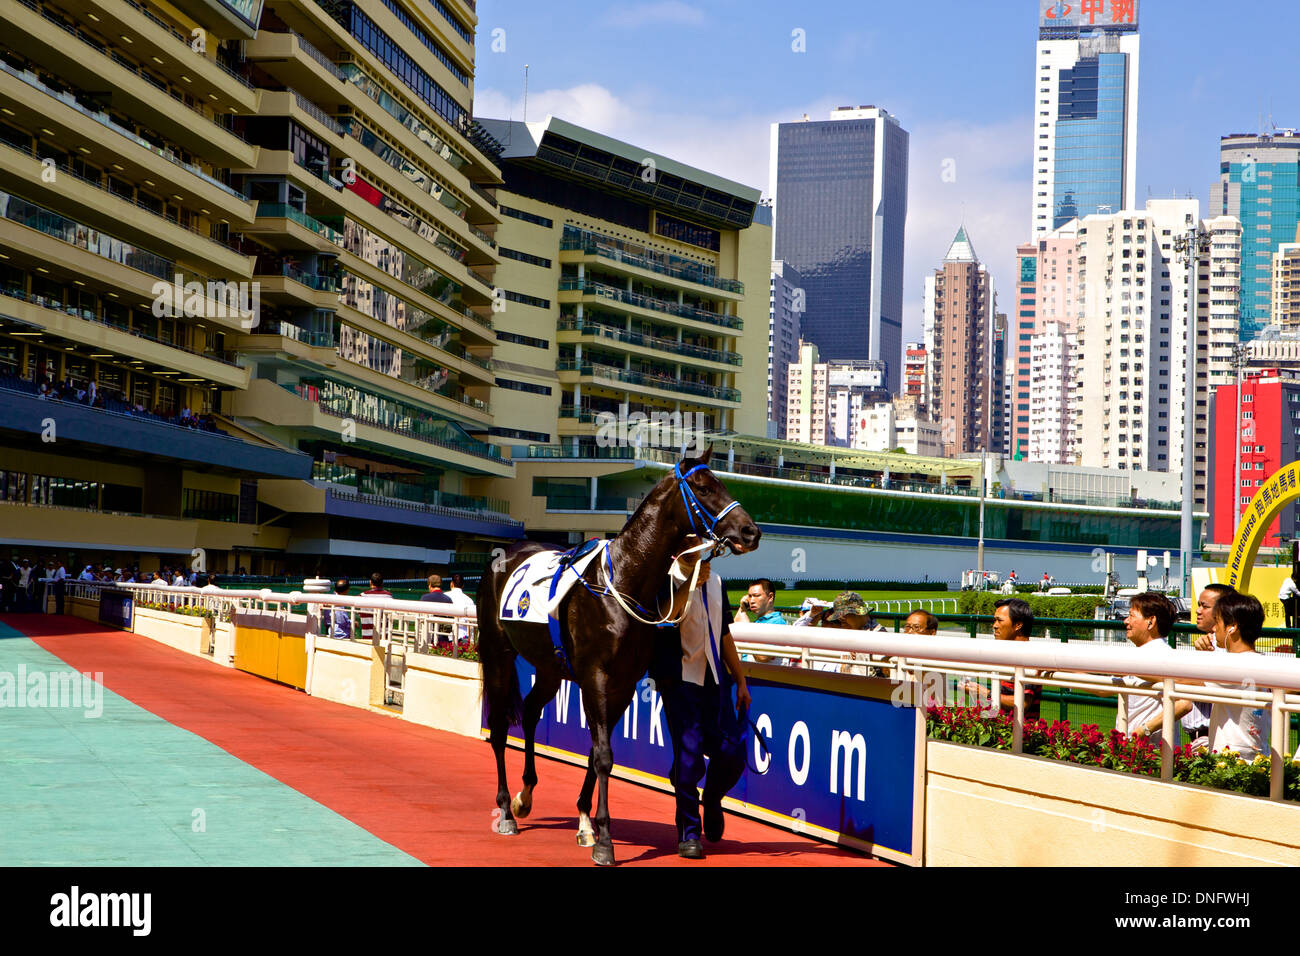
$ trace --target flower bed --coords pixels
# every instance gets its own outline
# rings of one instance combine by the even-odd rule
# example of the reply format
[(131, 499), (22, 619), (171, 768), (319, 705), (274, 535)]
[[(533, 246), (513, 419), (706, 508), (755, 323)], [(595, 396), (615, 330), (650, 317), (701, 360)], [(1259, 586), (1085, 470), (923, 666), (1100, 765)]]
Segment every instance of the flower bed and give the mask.
[[(1023, 750), (1025, 754), (1142, 775), (1160, 776), (1160, 751), (1148, 738), (1113, 730), (1106, 737), (1094, 723), (1072, 728), (1068, 721), (1024, 721)], [(1258, 796), (1269, 796), (1271, 757), (1263, 754), (1248, 763), (1230, 752), (1193, 752), (1189, 743), (1174, 751), (1173, 780)], [(1011, 712), (1002, 712), (995, 716), (984, 716), (978, 707), (958, 708), (931, 707), (927, 709), (927, 734), (929, 738), (1010, 751), (1013, 733)], [(1284, 771), (1284, 798), (1300, 801), (1300, 765), (1287, 756)]]
[(185, 616), (201, 617), (214, 625), (216, 621), (216, 613), (211, 609), (202, 607), (150, 601), (137, 601), (135, 607), (139, 609), (155, 610)]
[(471, 662), (478, 662), (477, 643), (466, 638), (461, 638), (458, 642), (458, 653), (453, 655), (451, 642), (441, 642), (431, 643), (427, 649), (421, 652), (433, 656), (454, 658)]

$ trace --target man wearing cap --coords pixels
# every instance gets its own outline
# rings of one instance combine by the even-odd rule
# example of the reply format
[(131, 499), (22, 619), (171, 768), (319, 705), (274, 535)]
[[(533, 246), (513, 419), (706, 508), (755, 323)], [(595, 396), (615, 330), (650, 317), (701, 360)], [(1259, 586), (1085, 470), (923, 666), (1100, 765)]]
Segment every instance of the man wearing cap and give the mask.
[[(675, 648), (664, 642), (670, 654), (656, 655), (660, 665), (652, 672), (664, 703), (664, 712), (672, 739), (674, 758), (669, 777), (675, 789), (679, 856), (692, 860), (705, 857), (700, 835), (714, 843), (721, 839), (726, 821), (720, 803), (744, 773), (743, 730), (739, 715), (748, 710), (750, 695), (730, 631), (726, 603), (720, 579), (710, 573), (709, 561), (700, 563), (697, 590), (679, 627), (668, 631), (680, 634)], [(703, 822), (698, 786), (704, 779)], [(733, 710), (731, 690), (733, 680), (736, 688), (735, 706)]]
[[(836, 598), (829, 611), (824, 614), (821, 622), (823, 626), (857, 630), (877, 631), (884, 629), (872, 616), (871, 609), (857, 592), (843, 592)], [(842, 665), (826, 662), (818, 662), (813, 664), (813, 669), (817, 670), (852, 673), (871, 676), (873, 670), (862, 665)], [(868, 661), (875, 660), (870, 655), (853, 653), (848, 655), (851, 660)]]

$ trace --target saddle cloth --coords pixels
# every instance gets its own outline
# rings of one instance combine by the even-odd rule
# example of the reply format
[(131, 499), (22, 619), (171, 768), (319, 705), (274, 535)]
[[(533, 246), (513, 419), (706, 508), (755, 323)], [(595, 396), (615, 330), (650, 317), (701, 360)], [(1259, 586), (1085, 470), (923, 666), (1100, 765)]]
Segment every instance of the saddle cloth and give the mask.
[(592, 539), (572, 551), (542, 551), (528, 557), (511, 574), (507, 580), (499, 610), (500, 620), (526, 623), (547, 624), (563, 598), (593, 561), (605, 554), (609, 541)]

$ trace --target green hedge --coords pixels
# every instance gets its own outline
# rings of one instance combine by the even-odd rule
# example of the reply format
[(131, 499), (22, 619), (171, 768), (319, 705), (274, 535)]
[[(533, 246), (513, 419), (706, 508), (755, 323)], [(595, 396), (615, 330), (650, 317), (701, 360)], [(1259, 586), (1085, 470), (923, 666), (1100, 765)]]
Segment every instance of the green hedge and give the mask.
[[(1024, 596), (1036, 618), (1057, 618), (1079, 620), (1092, 620), (1095, 608), (1105, 603), (1104, 598), (1092, 596), (1066, 596), (1050, 597), (1031, 593)], [(961, 593), (958, 599), (958, 613), (990, 616), (994, 614), (997, 602), (1006, 596), (993, 592), (979, 592), (967, 591)]]
[[(1053, 584), (1049, 587), (1064, 587), (1070, 589), (1075, 595), (1104, 595), (1104, 585), (1096, 584)], [(1037, 593), (1041, 587), (1041, 581), (1028, 584), (1014, 584), (1014, 591), (1019, 594)]]
[(793, 589), (804, 590), (867, 591), (926, 591), (945, 592), (949, 589), (946, 582), (938, 581), (859, 580), (855, 581), (823, 579), (795, 580)]

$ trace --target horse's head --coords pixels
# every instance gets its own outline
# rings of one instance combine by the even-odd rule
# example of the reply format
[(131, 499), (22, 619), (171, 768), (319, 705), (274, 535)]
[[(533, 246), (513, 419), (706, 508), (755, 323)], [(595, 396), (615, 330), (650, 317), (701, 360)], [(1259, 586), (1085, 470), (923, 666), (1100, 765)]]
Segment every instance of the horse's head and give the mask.
[(761, 531), (747, 512), (730, 496), (725, 487), (708, 467), (712, 452), (712, 444), (698, 459), (687, 458), (676, 465), (673, 473), (666, 480), (675, 484), (668, 491), (688, 533), (713, 539), (730, 548), (733, 553), (740, 554), (755, 550), (761, 537)]

